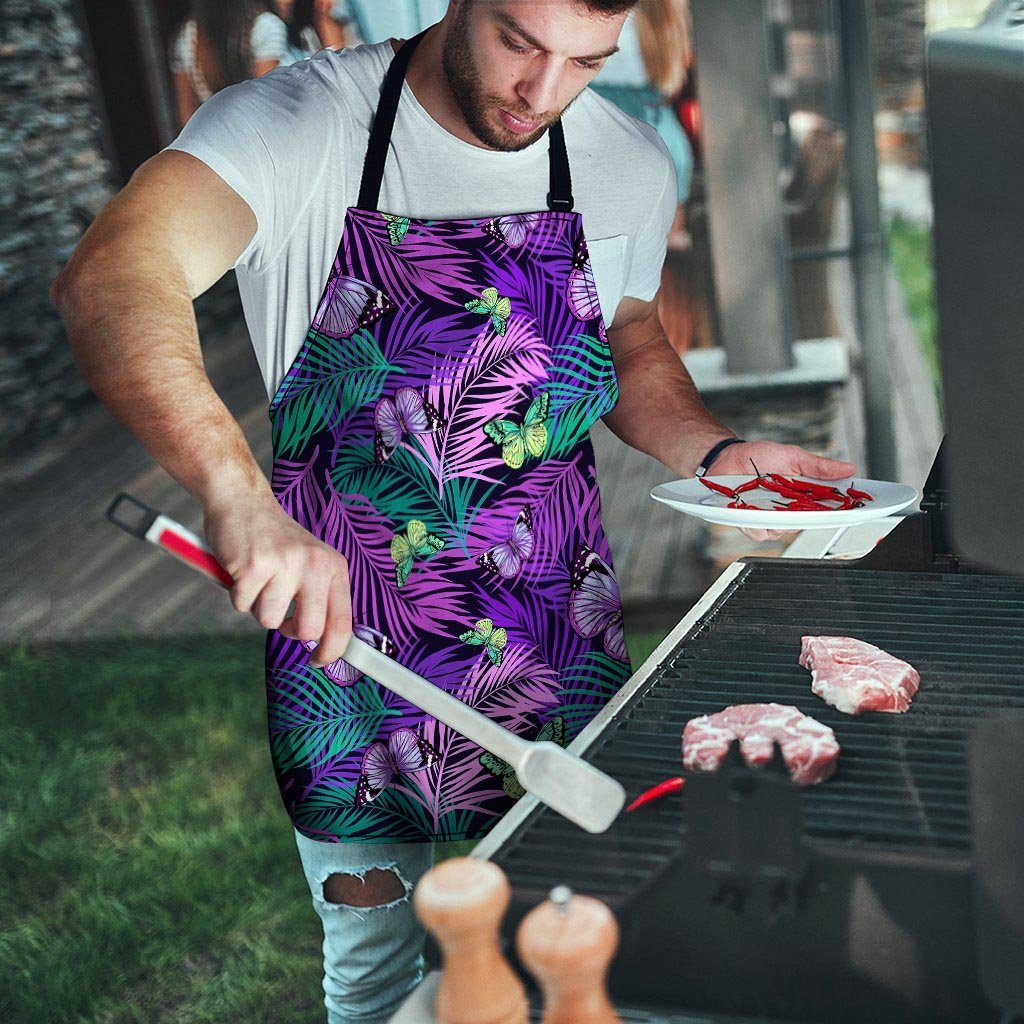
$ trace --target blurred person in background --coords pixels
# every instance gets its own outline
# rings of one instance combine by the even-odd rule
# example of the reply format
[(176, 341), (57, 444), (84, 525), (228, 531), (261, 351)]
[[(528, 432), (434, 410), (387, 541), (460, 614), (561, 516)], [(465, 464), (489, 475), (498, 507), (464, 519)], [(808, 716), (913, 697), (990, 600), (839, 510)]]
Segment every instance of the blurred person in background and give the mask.
[(353, 40), (348, 27), (351, 20), (345, 0), (275, 0), (275, 8), (278, 15), (287, 25), (288, 60), (281, 62), (290, 64), (314, 55), (324, 48), (340, 49), (352, 44)]
[(266, 0), (194, 0), (190, 14), (176, 35), (172, 49), (170, 67), (173, 77), (179, 123), (184, 125), (200, 105), (217, 92), (230, 85), (263, 75), (283, 63), (288, 63), (288, 31), (284, 21), (271, 11)]
[[(619, 51), (610, 57), (591, 85), (593, 90), (613, 102), (625, 112), (650, 124), (656, 129), (669, 150), (677, 175), (679, 208), (671, 235), (678, 237), (683, 231), (682, 206), (690, 196), (695, 154), (676, 113), (676, 103), (686, 83), (693, 58), (692, 37), (688, 0), (644, 0), (631, 11), (623, 27), (619, 42)], [(677, 239), (670, 236), (670, 246)]]
[(377, 43), (389, 38), (409, 38), (443, 18), (448, 7), (448, 0), (335, 0), (337, 7), (345, 10), (351, 20), (350, 31), (353, 39), (359, 43)]

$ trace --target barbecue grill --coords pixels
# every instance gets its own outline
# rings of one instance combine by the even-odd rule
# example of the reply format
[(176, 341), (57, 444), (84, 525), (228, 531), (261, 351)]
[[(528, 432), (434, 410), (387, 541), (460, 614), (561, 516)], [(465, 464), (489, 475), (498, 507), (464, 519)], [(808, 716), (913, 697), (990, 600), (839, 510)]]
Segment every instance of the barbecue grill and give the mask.
[[(577, 739), (573, 749), (624, 784), (631, 797), (680, 769), (682, 728), (688, 719), (736, 703), (775, 701), (796, 706), (834, 729), (842, 747), (838, 773), (831, 781), (801, 790), (790, 782), (780, 758), (766, 770), (749, 770), (735, 751), (719, 773), (689, 777), (685, 791), (619, 818), (607, 833), (592, 837), (530, 802), (518, 808), (477, 848), (506, 871), (515, 895), (503, 927), (509, 950), (520, 919), (558, 883), (603, 899), (618, 916), (623, 935), (609, 980), (614, 1000), (653, 1011), (699, 1013), (716, 1022), (743, 1016), (791, 1021), (996, 1022), (1005, 1017), (984, 991), (976, 931), (986, 933), (975, 911), (971, 777), (987, 770), (967, 754), (972, 726), (998, 727), (1006, 709), (1024, 711), (1024, 580), (965, 568), (947, 547), (941, 454), (925, 488), (924, 511), (909, 517), (868, 557), (854, 563), (750, 559), (732, 565), (619, 695)], [(924, 681), (909, 714), (852, 718), (830, 708), (810, 692), (808, 673), (797, 664), (802, 634), (856, 636), (917, 666)], [(995, 981), (996, 992), (1021, 985), (1005, 935), (989, 957), (1008, 959)], [(1006, 778), (974, 778), (989, 795), (997, 795)]]

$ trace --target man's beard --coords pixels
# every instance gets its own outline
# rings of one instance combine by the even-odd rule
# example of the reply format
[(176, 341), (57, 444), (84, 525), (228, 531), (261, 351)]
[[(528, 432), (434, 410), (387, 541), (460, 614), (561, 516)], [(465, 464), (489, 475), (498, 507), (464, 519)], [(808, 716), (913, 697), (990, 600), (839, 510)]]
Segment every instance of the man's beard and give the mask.
[(473, 60), (469, 42), (467, 25), (470, 5), (466, 3), (459, 8), (444, 43), (442, 58), (447, 84), (469, 128), (477, 138), (490, 148), (503, 151), (517, 151), (525, 148), (537, 140), (556, 118), (547, 116), (536, 130), (525, 135), (519, 135), (506, 128), (496, 126), (487, 118), (497, 105), (528, 122), (538, 119), (532, 112), (519, 111), (505, 102), (502, 97), (483, 94), (479, 72)]

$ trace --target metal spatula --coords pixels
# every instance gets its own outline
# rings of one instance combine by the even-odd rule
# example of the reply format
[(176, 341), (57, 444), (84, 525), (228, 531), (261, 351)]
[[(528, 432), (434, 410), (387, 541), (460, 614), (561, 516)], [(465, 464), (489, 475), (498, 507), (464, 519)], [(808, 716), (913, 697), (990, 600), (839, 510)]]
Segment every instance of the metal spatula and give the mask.
[[(620, 783), (551, 741), (526, 741), (352, 635), (344, 653), (346, 662), (513, 767), (521, 786), (539, 800), (590, 833), (605, 832), (625, 804), (625, 791)], [(233, 581), (205, 543), (191, 531), (126, 494), (120, 494), (108, 509), (106, 518), (135, 536), (148, 541), (204, 573), (224, 587), (230, 587)]]

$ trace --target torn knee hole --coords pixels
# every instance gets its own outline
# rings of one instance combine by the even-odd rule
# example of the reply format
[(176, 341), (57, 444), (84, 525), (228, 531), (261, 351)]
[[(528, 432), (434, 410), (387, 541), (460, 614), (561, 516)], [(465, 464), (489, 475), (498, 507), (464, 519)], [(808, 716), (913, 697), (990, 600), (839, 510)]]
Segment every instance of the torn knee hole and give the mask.
[(370, 869), (362, 876), (346, 874), (331, 874), (323, 883), (324, 901), (356, 907), (371, 907), (390, 903), (407, 895), (405, 885), (395, 871), (388, 869)]

